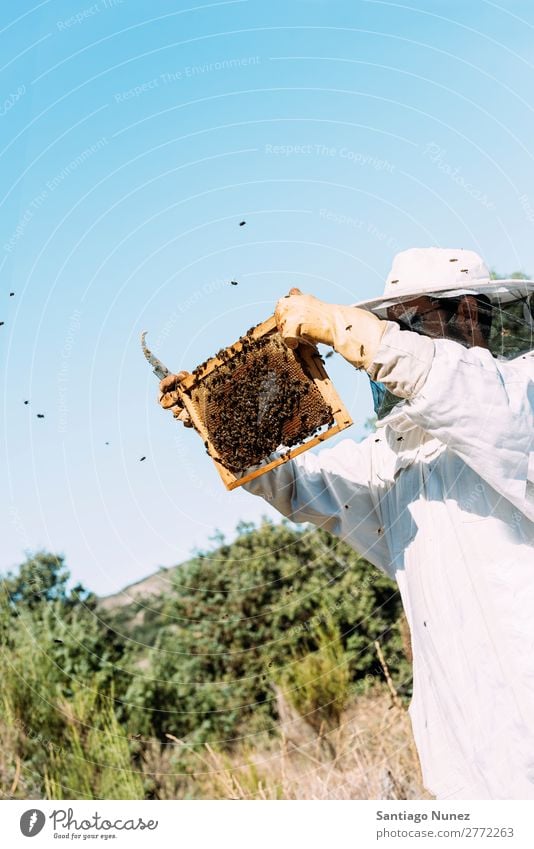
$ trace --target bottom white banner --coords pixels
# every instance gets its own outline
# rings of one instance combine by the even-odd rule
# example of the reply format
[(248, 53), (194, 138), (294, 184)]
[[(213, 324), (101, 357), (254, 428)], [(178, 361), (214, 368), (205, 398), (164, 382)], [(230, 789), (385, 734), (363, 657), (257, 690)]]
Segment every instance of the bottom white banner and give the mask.
[(442, 802), (420, 801), (399, 802), (381, 801), (97, 801), (6, 801), (2, 803), (2, 845), (6, 847), (28, 846), (28, 841), (35, 839), (34, 847), (58, 846), (63, 842), (110, 844), (118, 847), (137, 846), (156, 847), (178, 846), (225, 849), (284, 849), (297, 846), (311, 849), (342, 845), (346, 849), (366, 849), (370, 847), (439, 847), (453, 844), (457, 847), (496, 846), (525, 849), (534, 847), (533, 802), (507, 801)]

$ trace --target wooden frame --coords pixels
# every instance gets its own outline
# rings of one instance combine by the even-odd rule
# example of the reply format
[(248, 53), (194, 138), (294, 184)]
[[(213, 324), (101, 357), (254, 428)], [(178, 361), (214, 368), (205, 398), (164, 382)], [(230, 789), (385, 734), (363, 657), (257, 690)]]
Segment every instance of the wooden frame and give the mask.
[[(347, 410), (337, 393), (325, 370), (323, 360), (314, 346), (301, 345), (291, 353), (304, 364), (325, 402), (331, 407), (335, 423), (322, 434), (310, 438), (301, 445), (290, 449), (282, 456), (260, 466), (249, 473), (238, 478), (220, 462), (216, 458), (216, 451), (210, 440), (206, 429), (189, 394), (191, 390), (207, 376), (243, 349), (242, 341), (239, 340), (225, 350), (225, 359), (216, 356), (206, 361), (196, 374), (188, 374), (176, 388), (177, 400), (187, 410), (195, 428), (202, 438), (227, 489), (232, 490), (252, 480), (342, 431), (353, 423)], [(277, 331), (276, 319), (272, 316), (252, 330), (248, 336), (252, 339), (258, 339)]]

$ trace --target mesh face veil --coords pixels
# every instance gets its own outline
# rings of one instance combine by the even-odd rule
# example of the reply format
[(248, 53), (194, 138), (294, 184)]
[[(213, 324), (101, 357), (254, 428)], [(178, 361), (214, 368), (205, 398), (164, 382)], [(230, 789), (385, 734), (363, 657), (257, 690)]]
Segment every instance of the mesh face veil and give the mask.
[(492, 305), (492, 324), (489, 342), (489, 347), (494, 356), (510, 359), (529, 353), (534, 350), (534, 292), (530, 294), (513, 300), (508, 300), (505, 304), (500, 303)]
[[(534, 292), (527, 293), (518, 291), (512, 299), (509, 293), (504, 300), (494, 295), (491, 301), (483, 296), (477, 296), (478, 321), (486, 340), (487, 346), (495, 358), (509, 360), (531, 353), (534, 349)], [(419, 311), (408, 303), (404, 310), (400, 304), (395, 305), (397, 314), (394, 320), (404, 329), (437, 338), (447, 338), (471, 348), (471, 345), (462, 338), (457, 329), (456, 311), (460, 298), (444, 298), (438, 293), (429, 296), (431, 310), (443, 308), (447, 316), (438, 333), (425, 320), (425, 310)], [(371, 381), (375, 414), (381, 420), (403, 400), (393, 395), (381, 384)]]

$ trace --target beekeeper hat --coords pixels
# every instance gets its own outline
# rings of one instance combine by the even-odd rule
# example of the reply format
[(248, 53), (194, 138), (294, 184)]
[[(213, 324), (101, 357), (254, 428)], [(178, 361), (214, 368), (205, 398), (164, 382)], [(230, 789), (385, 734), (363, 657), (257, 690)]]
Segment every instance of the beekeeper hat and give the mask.
[(476, 252), (463, 249), (414, 248), (398, 253), (394, 258), (392, 267), (387, 279), (383, 296), (354, 305), (369, 310), (382, 318), (387, 318), (387, 307), (424, 295), (440, 298), (455, 297), (470, 294), (487, 296), (492, 304), (500, 306), (509, 302), (527, 298), (534, 292), (534, 281), (512, 279), (492, 280), (487, 264)]

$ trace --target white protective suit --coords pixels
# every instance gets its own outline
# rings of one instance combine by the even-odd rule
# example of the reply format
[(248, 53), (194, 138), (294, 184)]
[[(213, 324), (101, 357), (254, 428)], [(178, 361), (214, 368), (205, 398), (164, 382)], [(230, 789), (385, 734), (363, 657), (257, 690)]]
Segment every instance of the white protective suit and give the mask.
[(496, 360), (489, 351), (401, 330), (390, 321), (368, 373), (406, 400), (378, 425), (377, 431), (358, 444), (348, 439), (317, 454), (307, 453), (244, 485), (295, 522), (311, 522), (336, 534), (397, 582), (411, 630), (414, 662), (414, 688), (410, 714), (426, 788), (440, 799), (534, 799), (534, 354), (507, 361)]

